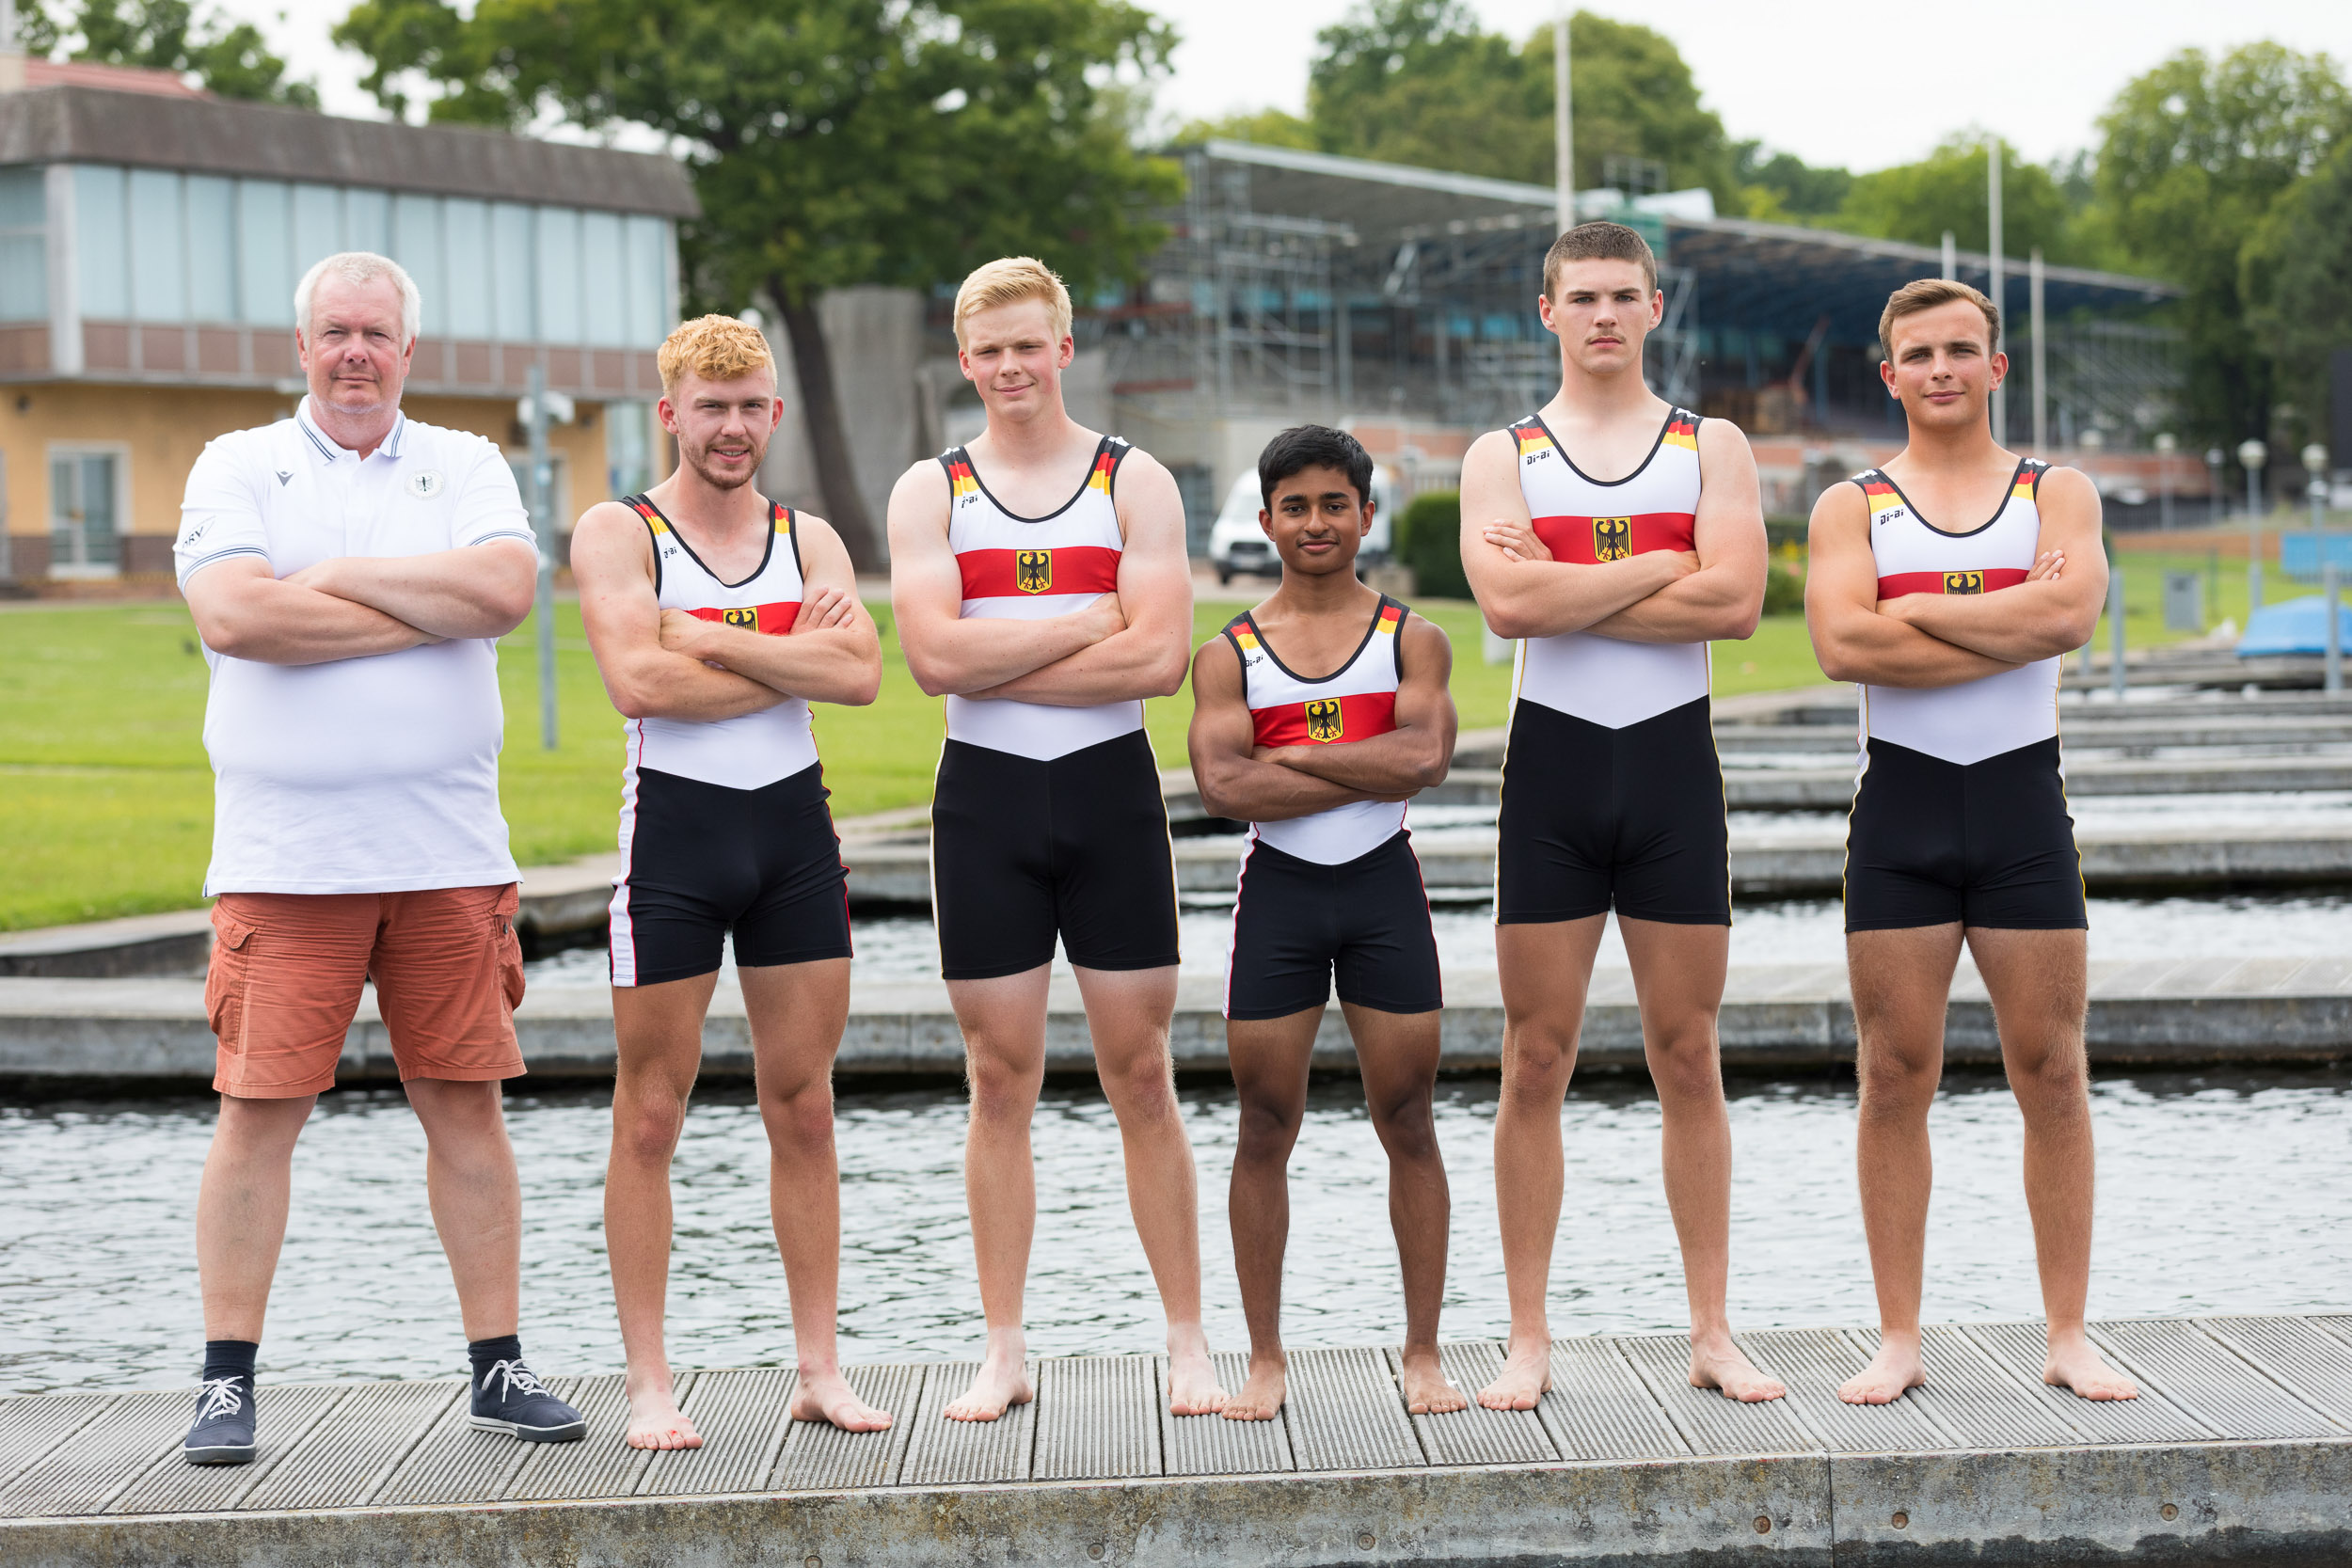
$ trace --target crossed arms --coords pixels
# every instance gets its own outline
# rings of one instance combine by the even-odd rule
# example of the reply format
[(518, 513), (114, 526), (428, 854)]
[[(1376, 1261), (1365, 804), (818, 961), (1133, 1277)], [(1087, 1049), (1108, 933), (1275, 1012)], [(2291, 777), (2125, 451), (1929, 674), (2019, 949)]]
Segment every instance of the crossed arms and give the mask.
[(1401, 627), (1403, 673), (1396, 696), (1395, 730), (1362, 740), (1278, 748), (1258, 748), (1239, 657), (1222, 635), (1202, 645), (1193, 663), (1195, 705), (1188, 740), (1194, 776), (1204, 805), (1213, 815), (1248, 822), (1289, 819), (1362, 800), (1401, 800), (1446, 778), (1455, 737), (1456, 715), (1449, 692), (1451, 649), (1444, 632), (1415, 615)]
[(1953, 686), (2064, 653), (2090, 641), (2106, 594), (2107, 569), (2100, 540), (2100, 502), (2094, 485), (2074, 469), (2053, 468), (2044, 472), (2036, 494), (2041, 521), (2036, 561), (2026, 581), (1994, 593), (1963, 595), (1916, 594), (1879, 600), (1867, 502), (1858, 486), (1836, 483), (1817, 501), (1811, 522), (1806, 615), (1820, 668), (1833, 680), (1921, 689)]
[(1594, 565), (1557, 562), (1537, 537), (1519, 481), (1516, 443), (1508, 431), (1487, 433), (1472, 445), (1463, 463), (1460, 558), (1488, 627), (1499, 636), (1516, 640), (1587, 631), (1626, 641), (1659, 643), (1748, 638), (1760, 615), (1767, 562), (1756, 468), (1743, 434), (1724, 420), (1706, 420), (1697, 432), (1703, 487), (1694, 518), (1693, 552), (1653, 550)]
[(928, 694), (1014, 699), (1060, 706), (1082, 706), (1174, 693), (1182, 686), (1190, 634), (1191, 593), (1181, 500), (1171, 474), (1145, 452), (1132, 451), (1120, 467), (1118, 507), (1124, 538), (1116, 590), (1070, 613), (1034, 620), (961, 616), (961, 577), (949, 539), (951, 491), (937, 463), (918, 463), (898, 481), (889, 503), (893, 600), (900, 643), (918, 686)]
[(803, 569), (803, 601), (788, 634), (779, 636), (703, 620), (659, 605), (651, 538), (636, 512), (608, 501), (584, 513), (575, 531), (570, 562), (580, 589), (583, 623), (611, 700), (624, 716), (709, 722), (764, 710), (793, 697), (849, 705), (870, 705), (878, 691), (881, 665), (878, 634), (856, 594), (853, 567), (838, 536), (823, 519), (794, 514)]
[(518, 539), (491, 539), (481, 544), (406, 557), (349, 557), (327, 560), (278, 579), (266, 562), (249, 555), (231, 557), (199, 570), (185, 583), (184, 594), (203, 643), (223, 656), (276, 665), (306, 665), (394, 652), (450, 640), (497, 638), (515, 628), (532, 610), (536, 566), (533, 549)]

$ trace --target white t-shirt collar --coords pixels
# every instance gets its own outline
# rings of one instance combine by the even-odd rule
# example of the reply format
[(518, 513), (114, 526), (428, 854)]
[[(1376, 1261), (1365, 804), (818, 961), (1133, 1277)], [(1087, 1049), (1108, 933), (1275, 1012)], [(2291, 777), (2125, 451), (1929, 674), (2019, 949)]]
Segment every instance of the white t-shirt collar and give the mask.
[[(331, 463), (345, 457), (357, 458), (358, 454), (340, 445), (321, 430), (311, 415), (311, 399), (307, 393), (296, 408), (295, 420), (321, 461)], [(407, 420), (404, 412), (397, 412), (393, 427), (373, 455), (382, 455), (396, 459), (400, 456)]]

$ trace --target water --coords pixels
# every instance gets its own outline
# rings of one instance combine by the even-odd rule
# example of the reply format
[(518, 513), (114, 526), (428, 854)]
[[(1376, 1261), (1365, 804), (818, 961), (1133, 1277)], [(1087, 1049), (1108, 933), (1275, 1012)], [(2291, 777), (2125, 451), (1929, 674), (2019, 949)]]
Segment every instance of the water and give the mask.
[[(2090, 954), (2092, 959), (2141, 960), (2196, 956), (2249, 958), (2342, 952), (2352, 925), (2352, 896), (2330, 894), (2311, 895), (2245, 895), (2192, 898), (2094, 898), (2090, 901)], [(1735, 907), (1730, 961), (1740, 964), (1837, 962), (1844, 955), (1842, 906), (1835, 899), (1785, 901)], [(857, 917), (853, 922), (857, 974), (864, 979), (936, 978), (939, 962), (934, 927), (926, 916)], [(1442, 965), (1449, 974), (1495, 968), (1491, 905), (1439, 905), (1432, 913)], [(1219, 975), (1223, 973), (1232, 908), (1202, 900), (1181, 916), (1182, 969), (1184, 974)], [(528, 965), (532, 985), (604, 984), (609, 971), (605, 950), (601, 946), (559, 952)], [(1598, 965), (1623, 967), (1628, 961), (1613, 921), (1596, 960)]]
[[(2352, 1188), (2352, 1069), (2225, 1075), (2167, 1073), (2100, 1079), (2092, 1101), (2102, 1160), (2094, 1314), (2344, 1309), (2352, 1300), (2352, 1243), (2342, 1222), (2342, 1195)], [(0, 1392), (183, 1385), (193, 1377), (201, 1327), (191, 1239), (194, 1194), (214, 1117), (207, 1101), (123, 1101), (0, 1109)], [(277, 1283), (263, 1367), (272, 1379), (445, 1376), (463, 1366), (454, 1299), (423, 1202), (421, 1136), (395, 1093), (326, 1096), (295, 1153), (293, 1220)], [(953, 1094), (845, 1094), (839, 1111), (844, 1188), (843, 1351), (860, 1361), (975, 1355), (981, 1334), (960, 1174), (963, 1103)], [(1851, 1090), (1824, 1081), (1735, 1088), (1734, 1317), (1745, 1328), (1870, 1322), (1873, 1311), (1852, 1176)], [(1568, 1194), (1550, 1293), (1556, 1333), (1670, 1330), (1684, 1321), (1680, 1278), (1657, 1174), (1659, 1113), (1645, 1091), (1598, 1080), (1580, 1085), (1564, 1111)], [(680, 1365), (790, 1364), (784, 1281), (768, 1226), (764, 1145), (747, 1097), (715, 1093), (695, 1106), (678, 1153), (670, 1347)], [(1162, 1335), (1155, 1299), (1126, 1213), (1115, 1122), (1098, 1096), (1053, 1087), (1036, 1123), (1042, 1215), (1027, 1302), (1033, 1347), (1043, 1354), (1151, 1350)], [(600, 1182), (609, 1128), (606, 1098), (582, 1090), (509, 1099), (525, 1190), (524, 1328), (532, 1359), (548, 1371), (616, 1371), (622, 1364), (600, 1237)], [(1295, 1344), (1380, 1343), (1400, 1332), (1395, 1262), (1385, 1222), (1383, 1161), (1352, 1084), (1318, 1085), (1295, 1158), (1285, 1330)], [(1997, 1079), (1951, 1079), (1934, 1111), (1938, 1187), (1930, 1237), (1928, 1310), (1931, 1318), (2029, 1317), (2038, 1313), (2014, 1103)], [(1441, 1083), (1437, 1116), (1455, 1197), (1445, 1334), (1499, 1335), (1508, 1323), (1492, 1206), (1492, 1080)], [(1182, 1098), (1200, 1164), (1209, 1333), (1220, 1348), (1245, 1345), (1222, 1206), (1236, 1122), (1231, 1089), (1192, 1087)]]

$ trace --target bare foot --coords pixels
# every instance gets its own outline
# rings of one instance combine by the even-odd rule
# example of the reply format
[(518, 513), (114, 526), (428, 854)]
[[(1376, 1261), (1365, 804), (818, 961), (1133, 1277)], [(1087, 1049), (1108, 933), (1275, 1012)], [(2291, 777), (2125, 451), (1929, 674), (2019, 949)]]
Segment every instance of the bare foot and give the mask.
[(1884, 1404), (1893, 1402), (1911, 1388), (1925, 1386), (1926, 1378), (1916, 1336), (1897, 1337), (1883, 1332), (1880, 1347), (1865, 1370), (1840, 1386), (1837, 1397), (1851, 1404)]
[(1740, 1402), (1758, 1402), (1783, 1398), (1787, 1392), (1783, 1383), (1757, 1369), (1726, 1335), (1693, 1343), (1688, 1380), (1693, 1388), (1713, 1388)]
[(1248, 1375), (1241, 1392), (1224, 1401), (1220, 1413), (1227, 1419), (1251, 1421), (1275, 1419), (1286, 1397), (1286, 1356), (1279, 1350), (1265, 1354), (1252, 1354)]
[(821, 1421), (849, 1432), (873, 1432), (886, 1429), (894, 1423), (891, 1414), (869, 1406), (857, 1397), (838, 1371), (818, 1375), (802, 1374), (789, 1408), (790, 1418), (799, 1421)]
[(1026, 1372), (1025, 1353), (1017, 1350), (1007, 1355), (991, 1349), (972, 1385), (963, 1395), (945, 1407), (943, 1414), (946, 1418), (963, 1421), (992, 1422), (1002, 1418), (1009, 1406), (1029, 1402), (1035, 1395)]
[(1198, 1323), (1170, 1324), (1168, 1338), (1168, 1379), (1167, 1392), (1170, 1413), (1179, 1417), (1215, 1414), (1225, 1408), (1229, 1398), (1218, 1385), (1210, 1358), (1205, 1334)]
[(2097, 1401), (2136, 1399), (2139, 1390), (2133, 1380), (2110, 1369), (2087, 1338), (2077, 1331), (2071, 1334), (2051, 1334), (2043, 1375), (2046, 1384), (2069, 1389), (2081, 1398)]
[(628, 1393), (629, 1419), (625, 1435), (626, 1444), (632, 1449), (665, 1450), (701, 1448), (703, 1439), (676, 1403), (671, 1381), (664, 1372), (658, 1381), (649, 1377), (644, 1386), (631, 1387)]
[(1514, 1339), (1502, 1372), (1480, 1391), (1477, 1402), (1486, 1408), (1501, 1410), (1530, 1410), (1535, 1408), (1544, 1393), (1550, 1389), (1550, 1348), (1548, 1338), (1537, 1337), (1522, 1341)]
[(1470, 1400), (1444, 1376), (1438, 1353), (1434, 1348), (1406, 1350), (1401, 1357), (1400, 1386), (1410, 1414), (1447, 1414), (1466, 1409)]

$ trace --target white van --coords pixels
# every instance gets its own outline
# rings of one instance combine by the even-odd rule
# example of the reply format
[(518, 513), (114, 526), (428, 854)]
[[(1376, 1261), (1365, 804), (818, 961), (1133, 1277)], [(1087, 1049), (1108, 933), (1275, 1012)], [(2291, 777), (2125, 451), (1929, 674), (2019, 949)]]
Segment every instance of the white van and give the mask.
[[(1258, 521), (1263, 497), (1254, 467), (1236, 477), (1210, 532), (1207, 554), (1221, 585), (1243, 574), (1279, 578), (1281, 563)], [(1375, 465), (1372, 485), (1374, 521), (1358, 558), (1364, 565), (1386, 560), (1391, 552), (1393, 517), (1402, 499), (1393, 472), (1385, 466)]]

